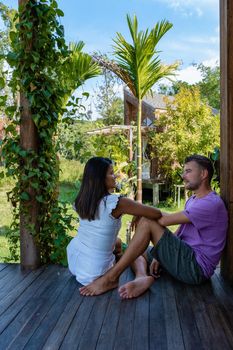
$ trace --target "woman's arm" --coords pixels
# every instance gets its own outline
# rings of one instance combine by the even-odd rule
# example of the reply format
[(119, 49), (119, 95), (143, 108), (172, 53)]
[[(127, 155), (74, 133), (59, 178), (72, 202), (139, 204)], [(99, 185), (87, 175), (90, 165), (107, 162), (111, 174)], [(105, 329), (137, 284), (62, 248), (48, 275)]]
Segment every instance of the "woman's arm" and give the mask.
[(160, 210), (156, 208), (142, 204), (130, 199), (123, 197), (122, 196), (119, 200), (117, 207), (112, 211), (112, 215), (116, 218), (123, 214), (128, 214), (136, 216), (142, 216), (147, 218), (156, 220), (160, 218), (162, 215)]
[(181, 224), (190, 223), (190, 220), (185, 216), (183, 212), (178, 212), (176, 213), (170, 214), (166, 213), (162, 213), (162, 217), (158, 220), (158, 223), (162, 226), (168, 226), (172, 225)]

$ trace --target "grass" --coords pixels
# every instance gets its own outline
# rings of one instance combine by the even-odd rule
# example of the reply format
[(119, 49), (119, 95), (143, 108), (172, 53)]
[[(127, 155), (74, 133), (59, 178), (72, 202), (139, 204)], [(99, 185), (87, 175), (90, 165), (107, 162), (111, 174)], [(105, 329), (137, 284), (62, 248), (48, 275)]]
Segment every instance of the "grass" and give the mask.
[[(59, 190), (60, 188), (59, 200), (67, 203), (68, 207), (68, 212), (74, 217), (73, 222), (74, 229), (68, 232), (69, 235), (73, 237), (77, 234), (78, 218), (76, 213), (72, 207), (76, 196), (80, 186), (80, 179), (82, 172), (83, 167), (79, 162), (63, 160), (61, 162), (62, 173), (61, 171), (60, 175), (60, 179)], [(4, 261), (6, 257), (9, 257), (9, 245), (6, 236), (7, 230), (9, 230), (12, 219), (11, 209), (11, 205), (7, 200), (7, 194), (11, 189), (13, 185), (13, 180), (1, 180), (0, 183), (0, 262)], [(122, 226), (119, 235), (124, 243), (126, 239), (126, 232), (128, 225), (131, 220), (132, 216), (128, 215), (124, 215), (122, 218)], [(163, 202), (158, 206), (161, 211), (169, 212), (170, 213), (178, 210), (177, 207), (167, 207)], [(178, 226), (174, 226), (169, 228), (174, 232)]]
[(6, 260), (3, 258), (9, 258), (9, 245), (6, 236), (7, 231), (10, 229), (10, 225), (12, 220), (11, 207), (10, 203), (7, 200), (7, 192), (10, 191), (11, 187), (8, 182), (5, 185), (1, 183), (0, 192), (0, 261)]

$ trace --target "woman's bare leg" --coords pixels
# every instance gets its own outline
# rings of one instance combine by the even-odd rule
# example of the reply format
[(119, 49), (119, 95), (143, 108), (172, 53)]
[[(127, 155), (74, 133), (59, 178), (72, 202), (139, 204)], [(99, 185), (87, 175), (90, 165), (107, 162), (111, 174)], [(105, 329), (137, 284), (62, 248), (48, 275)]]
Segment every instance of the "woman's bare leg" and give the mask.
[(128, 247), (122, 257), (106, 274), (99, 278), (94, 281), (88, 285), (80, 288), (80, 294), (88, 296), (98, 295), (116, 287), (118, 284), (118, 280), (121, 273), (136, 260), (139, 256), (143, 254), (151, 240), (155, 246), (159, 240), (162, 236), (164, 232), (164, 228), (155, 221), (150, 220), (143, 217), (139, 222), (137, 226), (135, 234), (130, 242)]

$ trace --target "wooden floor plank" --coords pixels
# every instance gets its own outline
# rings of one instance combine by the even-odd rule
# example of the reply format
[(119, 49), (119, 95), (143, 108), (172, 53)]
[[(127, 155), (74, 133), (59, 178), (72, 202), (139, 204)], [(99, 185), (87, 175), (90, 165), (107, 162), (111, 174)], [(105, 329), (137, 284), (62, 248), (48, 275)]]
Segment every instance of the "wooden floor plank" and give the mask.
[(167, 275), (166, 274), (166, 278), (161, 278), (161, 282), (163, 287), (163, 300), (165, 320), (166, 333), (167, 345), (167, 350), (183, 350), (185, 349), (183, 341), (183, 337), (177, 307), (175, 298), (174, 289), (172, 285), (172, 278)]
[(198, 291), (206, 307), (208, 315), (209, 315), (213, 330), (214, 336), (214, 343), (216, 349), (220, 347), (224, 348), (224, 349), (228, 350), (232, 349), (233, 342), (232, 336), (231, 339), (226, 337), (226, 334), (229, 333), (228, 330), (229, 325), (226, 316), (226, 312), (223, 307), (222, 301), (218, 299), (217, 295), (215, 294), (214, 287), (215, 283), (212, 279), (208, 284), (207, 282), (204, 289)]
[(116, 349), (127, 350), (132, 348), (132, 342), (133, 328), (135, 315), (136, 303), (136, 299), (130, 299), (128, 300), (122, 300), (120, 307), (120, 315), (115, 337), (115, 342), (114, 349)]
[(1, 271), (6, 268), (9, 264), (5, 263), (0, 263), (0, 271)]
[(30, 286), (30, 288), (28, 288), (18, 297), (14, 300), (10, 306), (6, 309), (5, 304), (5, 299), (3, 299), (3, 304), (2, 306), (0, 301), (0, 310), (4, 311), (5, 312), (1, 314), (0, 331), (0, 343), (1, 341), (1, 334), (4, 330), (11, 322), (16, 316), (25, 306), (30, 301), (32, 297), (36, 297), (40, 293), (44, 291), (51, 282), (51, 280), (56, 272), (57, 267), (55, 267), (49, 266), (44, 272), (44, 273), (39, 276)]
[[(111, 291), (96, 297), (96, 302), (93, 307), (91, 311), (90, 316), (87, 323), (84, 331), (81, 338), (78, 349), (81, 350), (87, 350), (85, 349), (93, 350), (96, 348), (96, 344), (98, 341), (102, 326), (105, 316), (109, 303), (112, 292), (113, 291)], [(95, 327), (93, 329), (93, 325), (94, 323)], [(109, 337), (111, 337), (111, 334), (109, 334)]]
[(97, 343), (96, 348), (96, 350), (105, 350), (114, 349), (115, 340), (116, 336), (116, 332), (118, 325), (120, 316), (121, 304), (122, 302), (119, 296), (118, 291), (117, 289), (116, 289), (112, 291), (112, 292), (102, 327)]
[(50, 335), (56, 324), (60, 316), (66, 307), (70, 299), (73, 295), (74, 291), (78, 292), (77, 291), (77, 283), (74, 278), (70, 278), (67, 284), (64, 286), (62, 291), (58, 298), (53, 305), (44, 318), (41, 322), (39, 326), (36, 330), (32, 335), (30, 339), (24, 348), (30, 350), (42, 349), (43, 345), (45, 344), (47, 339)]
[[(74, 338), (68, 336), (66, 337), (67, 333), (71, 331), (71, 324), (74, 319), (77, 312), (79, 308), (83, 301), (84, 297), (80, 295), (78, 288), (81, 286), (77, 283), (73, 294), (70, 299), (60, 316), (55, 326), (43, 347), (44, 350), (52, 350), (59, 349), (64, 339), (68, 340), (72, 339), (76, 345), (77, 339), (77, 334), (79, 334), (78, 327), (79, 323), (77, 325), (77, 329), (74, 321), (73, 330), (76, 332)], [(72, 349), (72, 344), (69, 343), (69, 346), (65, 349)], [(82, 325), (83, 320), (79, 321)], [(86, 313), (88, 313), (87, 308), (86, 309)], [(72, 279), (76, 282), (74, 278)]]
[(193, 288), (184, 284), (178, 281), (172, 280), (173, 284), (175, 293), (175, 297), (182, 331), (183, 339), (186, 350), (190, 350), (195, 349), (204, 350), (198, 329), (196, 324), (194, 315), (191, 302), (187, 292), (187, 288)]
[(48, 281), (46, 288), (43, 287), (42, 293), (31, 295), (30, 299), (24, 306), (0, 336), (0, 349), (4, 349), (7, 347), (14, 349), (14, 350), (23, 348), (26, 343), (42, 318), (44, 317), (44, 313), (48, 310), (49, 306), (54, 302), (63, 288), (68, 276), (64, 274), (64, 277), (60, 272), (60, 275), (54, 273)]
[(232, 333), (233, 325), (233, 291), (231, 287), (227, 285), (227, 291), (226, 288), (226, 284), (224, 280), (220, 278), (221, 277), (216, 274), (212, 277), (212, 290), (218, 300), (222, 313), (221, 317), (224, 317), (224, 321), (221, 323), (223, 324), (225, 333), (229, 343), (233, 345), (233, 331)]
[(150, 292), (148, 291), (141, 296), (136, 299), (136, 306), (134, 320), (132, 339), (132, 349), (137, 350), (149, 350), (149, 306)]
[(17, 284), (8, 292), (4, 294), (2, 294), (0, 304), (0, 315), (13, 303), (17, 300), (24, 291), (37, 279), (39, 275), (41, 275), (44, 271), (44, 267), (41, 268), (34, 271), (32, 271), (21, 281)]
[[(64, 338), (64, 340), (61, 345), (59, 349), (60, 350), (74, 349), (78, 349), (79, 346), (82, 339), (83, 335), (84, 332), (91, 313), (94, 307), (95, 302), (98, 302), (98, 297), (84, 297), (81, 304), (76, 313)], [(49, 350), (50, 348), (46, 348), (46, 350)], [(55, 348), (51, 348), (54, 349), (55, 350)], [(94, 329), (94, 324), (93, 327)]]
[(165, 321), (165, 316), (163, 298), (163, 291), (162, 278), (158, 278), (150, 288), (149, 312), (149, 349), (154, 350), (156, 347), (161, 350), (167, 350), (166, 330)]
[[(201, 341), (202, 345), (203, 345), (204, 349), (210, 349), (217, 350), (221, 348), (228, 349), (228, 345), (223, 338), (222, 346), (219, 342), (219, 329), (213, 326), (211, 319), (211, 313), (214, 306), (208, 305), (212, 300), (206, 301), (208, 300), (203, 299), (203, 295), (205, 294), (208, 287), (208, 282), (204, 284), (199, 286), (193, 286), (187, 289), (187, 291), (193, 311), (195, 319), (196, 326), (197, 326)], [(219, 322), (218, 320), (215, 321)], [(213, 296), (210, 297), (213, 298)]]
[(1, 279), (0, 298), (0, 299), (10, 291), (22, 281), (30, 274), (30, 271), (22, 271), (19, 266), (15, 267), (16, 266), (11, 266), (12, 270), (5, 276), (2, 278)]
[(11, 282), (17, 279), (18, 279), (19, 275), (21, 272), (20, 266), (17, 264), (9, 264), (7, 267), (0, 271), (0, 291), (4, 289), (8, 286), (8, 283), (13, 283)]
[[(212, 277), (211, 281), (200, 286), (190, 286), (183, 284), (164, 274), (151, 286), (150, 290), (138, 298), (131, 300), (121, 300), (118, 293), (117, 289), (96, 297), (82, 297), (78, 290), (80, 286), (70, 274), (68, 270), (58, 266), (49, 266), (22, 276), (18, 265), (6, 265), (3, 269), (0, 263), (0, 274), (3, 278), (0, 283), (6, 282), (6, 286), (2, 285), (0, 304), (0, 349), (19, 350), (76, 350), (115, 350), (184, 350), (217, 350), (221, 349), (228, 350), (233, 349), (233, 289), (217, 273)], [(121, 277), (120, 284), (124, 283), (133, 278), (132, 272), (128, 268)], [(11, 278), (15, 281), (14, 288)]]
[[(61, 273), (54, 282), (50, 284), (50, 285), (39, 299), (39, 303), (37, 298), (33, 298), (28, 305), (28, 309), (21, 311), (17, 317), (16, 321), (18, 325), (19, 320), (23, 320), (24, 323), (20, 330), (18, 334), (8, 347), (9, 350), (19, 350), (23, 349), (47, 314), (53, 305), (59, 300), (63, 290), (71, 277), (68, 271), (62, 271)], [(11, 328), (14, 329), (15, 327), (15, 320), (11, 323)]]

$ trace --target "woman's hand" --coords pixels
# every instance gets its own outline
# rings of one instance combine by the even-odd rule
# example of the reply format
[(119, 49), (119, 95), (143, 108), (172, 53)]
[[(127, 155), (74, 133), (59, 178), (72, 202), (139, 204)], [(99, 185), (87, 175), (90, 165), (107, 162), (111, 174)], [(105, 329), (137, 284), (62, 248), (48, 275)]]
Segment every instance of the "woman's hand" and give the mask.
[(131, 222), (131, 223), (130, 227), (132, 231), (135, 231), (139, 221), (141, 218), (141, 216), (134, 216)]
[(149, 269), (150, 273), (150, 275), (151, 275), (155, 278), (159, 278), (160, 276), (160, 270), (161, 272), (160, 263), (155, 259), (153, 259), (151, 264), (150, 265)]

